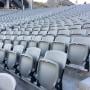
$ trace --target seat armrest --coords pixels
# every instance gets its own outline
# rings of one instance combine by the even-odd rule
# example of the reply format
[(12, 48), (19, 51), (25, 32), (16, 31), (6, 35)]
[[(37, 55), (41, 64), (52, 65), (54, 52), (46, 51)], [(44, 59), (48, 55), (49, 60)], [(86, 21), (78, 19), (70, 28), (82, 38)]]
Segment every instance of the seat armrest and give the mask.
[(11, 51), (7, 52), (10, 53), (14, 53), (17, 54), (15, 52)]
[(24, 57), (25, 55), (25, 57), (33, 59), (34, 58), (30, 55), (24, 54), (20, 54), (21, 58), (23, 56)]

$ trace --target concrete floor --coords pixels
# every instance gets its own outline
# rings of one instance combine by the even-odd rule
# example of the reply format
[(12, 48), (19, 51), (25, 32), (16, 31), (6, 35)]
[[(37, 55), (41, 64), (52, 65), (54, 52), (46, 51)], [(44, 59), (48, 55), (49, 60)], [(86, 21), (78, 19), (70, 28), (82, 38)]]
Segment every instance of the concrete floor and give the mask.
[[(84, 72), (82, 71), (69, 68), (66, 68), (65, 71), (63, 79), (63, 90), (78, 90), (78, 83), (82, 80), (88, 77), (90, 77), (90, 72), (88, 73), (89, 72)], [(17, 85), (16, 90), (39, 90), (39, 89), (35, 87), (31, 84), (29, 84), (25, 82), (17, 77), (15, 77), (16, 81), (17, 81)], [(1, 68), (0, 70), (2, 73), (3, 71)], [(7, 71), (4, 71), (4, 73), (5, 72)], [(42, 90), (42, 89), (41, 88), (41, 90)]]
[(74, 69), (70, 68), (67, 68), (65, 71), (63, 79), (63, 90), (79, 90), (78, 86), (80, 81), (81, 81), (87, 78), (88, 77), (90, 77), (90, 72), (86, 72)]

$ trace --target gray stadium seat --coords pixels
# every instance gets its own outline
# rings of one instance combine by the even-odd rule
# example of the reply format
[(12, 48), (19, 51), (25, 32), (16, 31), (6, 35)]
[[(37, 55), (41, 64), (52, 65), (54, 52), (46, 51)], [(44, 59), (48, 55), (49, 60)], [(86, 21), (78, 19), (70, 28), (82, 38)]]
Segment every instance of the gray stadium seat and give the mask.
[(14, 35), (21, 35), (21, 31), (14, 31)]
[(30, 57), (28, 56), (32, 56), (34, 64), (33, 65), (33, 71), (35, 71), (37, 66), (38, 61), (40, 57), (41, 49), (36, 47), (31, 47), (27, 48), (27, 49), (24, 55)]
[(23, 36), (23, 40), (29, 41), (30, 39), (31, 41), (31, 36)]
[(31, 33), (28, 31), (23, 31), (22, 30), (21, 35), (29, 35)]
[(37, 42), (35, 41), (31, 41), (28, 43), (28, 47), (37, 47)]
[(32, 35), (38, 35), (39, 31), (38, 30), (36, 31), (32, 31)]
[(3, 40), (7, 39), (6, 38), (6, 36), (4, 35), (0, 35), (0, 39)]
[(49, 48), (49, 43), (44, 41), (40, 41), (38, 44), (38, 46), (41, 50), (41, 56), (44, 56), (47, 50), (48, 52)]
[[(71, 64), (71, 67), (73, 67), (77, 69), (77, 68), (83, 70), (87, 69), (88, 70), (89, 70), (89, 66), (88, 55), (88, 47), (84, 45), (80, 44), (70, 44), (69, 46), (68, 53), (69, 67)], [(76, 66), (75, 67), (75, 65), (76, 65)]]
[(6, 67), (10, 68), (8, 69), (13, 69), (15, 65), (15, 64), (20, 62), (19, 59), (20, 58), (17, 58), (18, 53), (19, 54), (22, 54), (24, 49), (24, 46), (20, 45), (16, 45), (15, 47), (14, 45), (13, 51), (9, 51), (9, 53), (7, 61), (5, 64), (6, 64)]
[(81, 27), (84, 29), (90, 29), (90, 23), (86, 23)]
[(41, 41), (42, 37), (41, 35), (37, 35), (31, 38), (33, 39), (30, 40), (38, 42)]
[[(54, 73), (54, 74), (57, 74), (58, 73), (59, 76), (58, 76), (59, 78), (58, 78), (59, 82), (58, 82), (58, 85), (56, 86), (56, 88), (59, 88), (57, 90), (60, 90), (61, 89), (62, 90), (62, 78), (63, 78), (63, 72), (64, 72), (64, 69), (66, 64), (66, 60), (67, 60), (67, 54), (61, 51), (58, 51), (58, 50), (51, 50), (51, 51), (47, 51), (43, 59), (40, 60), (43, 60), (44, 62), (47, 61), (48, 62), (49, 59), (51, 62), (53, 61), (59, 65), (59, 71), (57, 73)], [(53, 76), (51, 75), (52, 73), (51, 72), (48, 72), (48, 73), (42, 73), (42, 75), (45, 75), (46, 76), (49, 75), (49, 73), (50, 73), (50, 76)], [(48, 85), (49, 88), (48, 89), (52, 90), (52, 87), (49, 84), (50, 82), (48, 84), (46, 83), (46, 85)], [(44, 80), (49, 80), (50, 77), (49, 78), (45, 78), (45, 79), (43, 78)], [(47, 72), (48, 69), (46, 68), (47, 70), (42, 70)], [(43, 82), (40, 83), (41, 85)], [(48, 66), (50, 68), (50, 66)], [(53, 67), (52, 70), (53, 70)], [(56, 71), (54, 70), (54, 71)], [(42, 76), (42, 77), (44, 77)], [(42, 65), (43, 66), (43, 65)], [(45, 69), (45, 68), (44, 69)], [(40, 72), (39, 72), (40, 73)], [(51, 87), (51, 88), (50, 87)]]
[(70, 30), (59, 30), (58, 33), (58, 35), (70, 35)]
[(55, 50), (49, 50), (51, 51), (47, 51), (45, 54), (44, 59), (49, 60), (47, 59), (54, 61), (58, 63), (63, 67), (61, 68), (65, 68), (67, 58), (67, 54), (61, 51)]
[(56, 36), (57, 34), (57, 30), (49, 30), (48, 33), (49, 35), (53, 35)]
[(5, 45), (7, 42), (7, 44), (11, 44), (11, 40), (9, 39), (5, 39), (4, 41)]
[(5, 59), (6, 57), (7, 59), (6, 53), (7, 55), (9, 50), (10, 51), (12, 47), (12, 44), (5, 44), (3, 48), (1, 49), (0, 50), (0, 63), (2, 63)]
[(89, 40), (90, 42), (90, 37), (88, 36), (76, 35), (72, 35), (71, 38), (71, 43), (82, 44), (87, 45), (90, 49), (90, 43)]
[(53, 90), (54, 87), (55, 89), (55, 85), (56, 85), (59, 78), (59, 68), (58, 64), (52, 61), (47, 60), (49, 61), (40, 60), (39, 62), (37, 74), (38, 74), (37, 78), (39, 83), (40, 83), (40, 85), (49, 90)]
[(39, 33), (39, 35), (46, 35), (47, 33), (47, 31), (42, 31), (42, 29)]
[(19, 65), (19, 73), (22, 75), (20, 76), (29, 77), (30, 74), (32, 70), (33, 66), (33, 60), (32, 56), (28, 55), (30, 56), (22, 55), (21, 56), (20, 61), (21, 61)]
[(29, 56), (30, 54), (32, 56), (35, 61), (39, 61), (38, 60), (40, 56), (41, 49), (36, 47), (31, 47), (27, 48), (27, 49), (25, 53), (25, 55)]
[(5, 50), (6, 50), (10, 51), (12, 47), (12, 44), (5, 44), (3, 48)]
[(81, 25), (73, 25), (69, 27), (69, 30), (74, 30), (72, 29), (76, 30), (79, 29), (80, 30), (81, 29)]
[(21, 42), (20, 40), (20, 45), (23, 45), (26, 49), (27, 45), (27, 41), (23, 40)]
[(18, 40), (14, 40), (13, 42), (13, 46), (18, 45), (20, 41)]
[(22, 37), (21, 35), (17, 37), (16, 40), (23, 40), (23, 35)]
[(51, 49), (53, 50), (57, 50), (64, 51), (65, 53), (66, 45), (64, 43), (54, 42), (51, 44)]
[(43, 36), (41, 41), (44, 41), (52, 43), (54, 40), (54, 36), (50, 35), (45, 35), (47, 36)]
[(35, 27), (34, 26), (33, 31), (40, 31), (40, 27)]
[[(13, 76), (10, 75), (6, 73), (0, 73), (0, 82), (1, 82), (0, 86), (0, 90), (15, 90), (16, 88), (16, 81)], [(5, 85), (6, 85), (6, 86), (5, 87)]]
[(55, 38), (55, 42), (58, 42), (68, 44), (70, 43), (70, 37), (66, 35), (59, 35)]
[(70, 34), (73, 35), (71, 34), (82, 35), (86, 35), (86, 30), (70, 30)]
[(49, 29), (49, 27), (43, 27), (42, 26), (41, 31), (48, 31)]

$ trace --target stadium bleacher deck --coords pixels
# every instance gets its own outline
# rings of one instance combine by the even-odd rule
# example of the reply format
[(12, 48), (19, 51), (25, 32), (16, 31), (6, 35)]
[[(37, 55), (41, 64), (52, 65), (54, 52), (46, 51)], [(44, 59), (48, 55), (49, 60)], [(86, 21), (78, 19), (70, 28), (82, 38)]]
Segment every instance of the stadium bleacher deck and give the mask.
[(57, 87), (57, 90), (79, 90), (79, 85), (80, 81), (81, 81), (89, 77), (90, 77), (90, 29), (90, 4), (85, 4), (87, 5), (76, 5), (68, 6), (57, 8), (50, 8), (38, 9), (30, 10), (29, 8), (23, 11), (21, 10), (7, 10), (9, 11), (4, 10), (0, 10), (0, 72), (3, 73), (8, 73), (12, 75), (15, 78), (16, 82), (16, 90), (56, 90)]

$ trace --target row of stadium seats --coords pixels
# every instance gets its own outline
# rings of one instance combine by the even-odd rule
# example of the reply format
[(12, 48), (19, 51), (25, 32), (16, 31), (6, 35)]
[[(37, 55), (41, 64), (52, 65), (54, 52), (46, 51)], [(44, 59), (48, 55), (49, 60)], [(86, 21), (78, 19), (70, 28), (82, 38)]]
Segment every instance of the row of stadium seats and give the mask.
[[(5, 50), (13, 50), (14, 48), (14, 46), (19, 46), (23, 48), (19, 50), (22, 50), (20, 51), (22, 54), (23, 50), (25, 52), (26, 49), (30, 47), (37, 47), (41, 49), (41, 56), (44, 56), (46, 51), (51, 50), (57, 50), (61, 51), (66, 52), (68, 53), (69, 49), (73, 44), (79, 47), (79, 43), (81, 47), (82, 46), (86, 46), (88, 49), (89, 51), (90, 44), (89, 46), (89, 42), (88, 42), (90, 38), (89, 37), (85, 37), (87, 38), (81, 36), (81, 38), (79, 35), (79, 37), (76, 35), (72, 37), (71, 44), (69, 43), (70, 39), (70, 38), (66, 36), (62, 37), (64, 36), (60, 36), (56, 37), (55, 42), (51, 41), (53, 42), (49, 41), (51, 42), (45, 41), (33, 41), (33, 40), (28, 42), (23, 40), (19, 41), (20, 40), (13, 41), (13, 43), (12, 45), (10, 40), (8, 40), (4, 41), (4, 45), (2, 41), (0, 44), (2, 50), (2, 46)], [(77, 49), (77, 54), (79, 51), (78, 50), (80, 49)], [(46, 39), (52, 40), (50, 38), (45, 39), (48, 40)], [(19, 48), (18, 47), (16, 48), (15, 49), (15, 50)], [(88, 53), (87, 56), (89, 57)], [(76, 52), (75, 55), (76, 57)], [(49, 35), (48, 37), (50, 37)], [(13, 45), (13, 49), (12, 47)], [(76, 48), (75, 49), (76, 51)], [(81, 50), (82, 52), (82, 49)]]
[[(18, 30), (20, 31), (12, 31), (14, 30), (10, 31), (5, 31), (1, 32), (0, 36), (1, 34), (1, 36), (4, 35), (8, 35), (6, 36), (11, 35), (18, 35), (16, 36), (21, 35), (23, 36), (24, 35), (30, 36), (29, 35), (33, 36), (31, 35), (43, 35), (41, 36), (48, 35), (54, 35), (52, 36), (63, 35), (61, 34), (65, 35), (69, 35), (68, 36), (77, 34), (75, 35), (83, 35), (87, 36), (90, 35), (90, 30), (85, 30), (87, 29), (79, 30), (81, 29), (77, 30), (48, 30), (48, 31), (44, 29), (45, 30), (41, 30), (39, 31), (36, 27), (35, 30), (29, 31), (25, 30), (27, 31)], [(30, 28), (29, 27), (29, 29), (30, 29)]]
[[(44, 17), (51, 17), (51, 16), (55, 18), (56, 17), (57, 17), (60, 12), (60, 18), (61, 18), (63, 14), (65, 16), (61, 19), (66, 19), (64, 18), (68, 16), (69, 18), (69, 16), (72, 17), (72, 15), (78, 14), (76, 13), (78, 12), (79, 14), (79, 10), (76, 8), (81, 8), (82, 7), (83, 9), (80, 9), (80, 13), (83, 13), (84, 11), (84, 13), (89, 11), (88, 7), (89, 9), (89, 5), (85, 6), (83, 6), (83, 8), (80, 4), (78, 7), (74, 6), (61, 8), (55, 8), (51, 9), (53, 8), (48, 9), (44, 9), (43, 11), (43, 9), (39, 9), (33, 10), (32, 11), (29, 9), (28, 9), (23, 12), (22, 11), (15, 14), (16, 13), (13, 14), (9, 14), (11, 15), (4, 16), (0, 18), (1, 22), (1, 24), (5, 25), (6, 26), (10, 24), (13, 25), (13, 24), (17, 24), (27, 22), (33, 20), (42, 19)], [(76, 9), (76, 12), (74, 12), (74, 9)], [(45, 12), (46, 10), (47, 14)], [(61, 13), (62, 11), (62, 15)], [(85, 10), (86, 9), (88, 10)]]
[(0, 42), (14, 44), (12, 45), (17, 45), (23, 43), (24, 46), (29, 46), (31, 42), (36, 42), (36, 43), (41, 41), (45, 41), (45, 42), (53, 44), (51, 43), (56, 42), (67, 44), (65, 45), (69, 46), (67, 45), (74, 43), (79, 44), (83, 44), (88, 46), (89, 48), (90, 46), (90, 42), (89, 44), (90, 36), (76, 35), (71, 35), (71, 37), (70, 37), (66, 35), (58, 35), (55, 37), (52, 35), (48, 35), (44, 36), (40, 35), (24, 36), (24, 35), (19, 36), (11, 35), (12, 36), (7, 35), (3, 35), (1, 36), (0, 37)]

